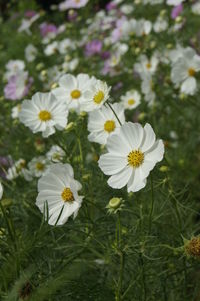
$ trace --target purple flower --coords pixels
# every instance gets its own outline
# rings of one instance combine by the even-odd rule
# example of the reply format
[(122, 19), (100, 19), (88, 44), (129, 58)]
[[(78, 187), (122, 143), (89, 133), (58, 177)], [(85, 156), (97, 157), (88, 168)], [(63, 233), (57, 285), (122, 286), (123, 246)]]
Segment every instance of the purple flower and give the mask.
[(24, 17), (30, 18), (34, 17), (37, 13), (35, 11), (31, 10), (27, 10), (24, 15), (26, 16)]
[(11, 158), (6, 156), (0, 156), (0, 177), (4, 178), (5, 180), (6, 176), (5, 169), (6, 169), (12, 166), (13, 164), (13, 162)]
[(95, 40), (88, 42), (85, 47), (85, 52), (86, 56), (91, 56), (97, 54), (99, 54), (101, 52), (102, 48), (102, 42), (99, 40)]
[(110, 54), (111, 55), (109, 51), (104, 51), (103, 53), (102, 51), (101, 58), (105, 60), (106, 59), (110, 58)]
[(32, 78), (28, 78), (28, 73), (26, 72), (21, 72), (17, 74), (10, 77), (7, 84), (4, 89), (4, 94), (6, 99), (13, 100), (19, 100), (23, 97), (27, 95), (33, 82), (33, 80)]
[(55, 33), (56, 35), (57, 31), (57, 27), (53, 24), (49, 24), (45, 22), (46, 23), (42, 23), (40, 26), (40, 32), (43, 38), (44, 37), (46, 36), (50, 33)]
[(111, 1), (112, 2), (109, 2), (106, 6), (106, 10), (109, 11), (115, 9), (117, 8), (115, 7), (117, 7), (115, 3)]
[(172, 19), (176, 19), (176, 17), (180, 15), (182, 13), (183, 9), (183, 4), (182, 3), (178, 5), (173, 8), (171, 12), (171, 17)]

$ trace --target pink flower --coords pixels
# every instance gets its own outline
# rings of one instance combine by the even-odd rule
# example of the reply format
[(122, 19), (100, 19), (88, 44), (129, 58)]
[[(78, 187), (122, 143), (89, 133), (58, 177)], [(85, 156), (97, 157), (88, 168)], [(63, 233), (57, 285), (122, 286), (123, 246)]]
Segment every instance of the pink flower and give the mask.
[(27, 10), (24, 15), (25, 15), (26, 18), (30, 18), (34, 17), (37, 13), (35, 11), (31, 10)]
[(28, 77), (28, 73), (26, 72), (21, 72), (17, 74), (10, 77), (7, 84), (4, 89), (4, 94), (6, 99), (13, 100), (19, 100), (23, 97), (27, 95), (33, 82), (33, 79)]
[(182, 13), (183, 9), (183, 4), (182, 3), (178, 5), (173, 8), (171, 13), (171, 17), (172, 19), (176, 19), (176, 17), (180, 15)]
[(49, 24), (45, 22), (46, 23), (42, 23), (40, 26), (40, 32), (43, 38), (44, 37), (46, 36), (50, 33), (55, 33), (56, 35), (57, 31), (57, 27), (53, 24)]
[(65, 1), (59, 4), (59, 10), (62, 11), (69, 9), (75, 8), (79, 9), (78, 8), (84, 7), (87, 4), (89, 0), (65, 0)]
[(87, 43), (85, 48), (85, 52), (86, 56), (90, 56), (101, 53), (102, 47), (102, 42), (99, 40), (94, 40), (92, 41)]

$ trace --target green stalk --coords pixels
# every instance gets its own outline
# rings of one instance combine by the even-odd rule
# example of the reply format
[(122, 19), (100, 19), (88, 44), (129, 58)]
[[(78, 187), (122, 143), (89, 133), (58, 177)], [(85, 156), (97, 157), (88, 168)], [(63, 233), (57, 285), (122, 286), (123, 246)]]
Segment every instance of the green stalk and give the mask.
[(108, 104), (109, 107), (112, 111), (118, 121), (118, 122), (122, 127), (122, 124), (117, 115), (111, 104), (107, 101), (106, 104)]
[(149, 216), (149, 234), (151, 233), (152, 223), (152, 218), (154, 207), (154, 193), (153, 184), (153, 180), (152, 173), (150, 177), (151, 179), (151, 206)]

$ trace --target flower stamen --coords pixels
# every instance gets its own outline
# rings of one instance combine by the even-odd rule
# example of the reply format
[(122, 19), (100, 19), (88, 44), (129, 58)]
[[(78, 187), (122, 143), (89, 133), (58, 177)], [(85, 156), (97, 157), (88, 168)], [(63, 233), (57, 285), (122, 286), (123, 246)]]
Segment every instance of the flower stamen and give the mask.
[(130, 165), (135, 168), (137, 168), (143, 163), (144, 159), (144, 154), (139, 150), (134, 150), (130, 152), (127, 157), (128, 163)]
[(50, 112), (45, 110), (42, 110), (38, 115), (39, 119), (42, 121), (48, 121), (52, 119), (52, 116)]
[(189, 68), (188, 71), (188, 75), (192, 77), (193, 76), (194, 76), (196, 72), (193, 68)]
[(70, 188), (69, 187), (65, 187), (61, 195), (62, 198), (64, 202), (72, 202), (74, 201), (74, 197), (72, 192)]
[(113, 131), (114, 131), (116, 126), (114, 121), (112, 120), (107, 120), (104, 124), (104, 130), (108, 132), (109, 133)]
[(74, 89), (71, 93), (71, 97), (74, 99), (76, 99), (80, 98), (81, 94), (80, 90), (76, 89), (75, 91)]
[(103, 100), (105, 95), (104, 96), (103, 90), (102, 92), (101, 90), (97, 92), (93, 98), (93, 99), (96, 104), (100, 104)]

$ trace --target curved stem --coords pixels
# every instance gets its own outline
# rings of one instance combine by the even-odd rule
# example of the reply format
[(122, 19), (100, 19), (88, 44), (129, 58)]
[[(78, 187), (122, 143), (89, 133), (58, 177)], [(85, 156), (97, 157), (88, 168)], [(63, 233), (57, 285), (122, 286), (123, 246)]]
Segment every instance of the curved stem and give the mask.
[(122, 125), (122, 124), (117, 115), (111, 104), (107, 101), (106, 104), (108, 104), (109, 108), (111, 109), (117, 120), (120, 125)]

